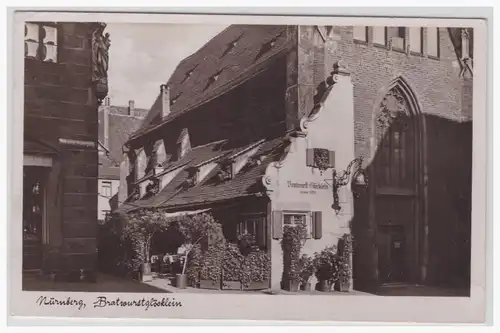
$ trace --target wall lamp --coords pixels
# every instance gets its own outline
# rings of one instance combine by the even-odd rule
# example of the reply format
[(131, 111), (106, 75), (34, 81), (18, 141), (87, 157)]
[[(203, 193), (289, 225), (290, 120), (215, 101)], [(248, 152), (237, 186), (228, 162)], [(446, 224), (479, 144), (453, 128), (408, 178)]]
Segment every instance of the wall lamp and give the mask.
[(362, 188), (366, 188), (368, 185), (368, 179), (362, 167), (363, 158), (359, 157), (351, 161), (345, 170), (338, 174), (335, 168), (333, 169), (332, 174), (332, 179), (325, 179), (325, 183), (331, 181), (333, 196), (334, 201), (332, 205), (332, 209), (334, 209), (337, 214), (340, 212), (341, 208), (339, 201), (339, 197), (338, 192), (340, 188), (348, 184), (351, 176), (351, 171), (353, 171), (352, 181), (351, 183), (353, 195), (357, 199), (360, 195), (357, 189)]

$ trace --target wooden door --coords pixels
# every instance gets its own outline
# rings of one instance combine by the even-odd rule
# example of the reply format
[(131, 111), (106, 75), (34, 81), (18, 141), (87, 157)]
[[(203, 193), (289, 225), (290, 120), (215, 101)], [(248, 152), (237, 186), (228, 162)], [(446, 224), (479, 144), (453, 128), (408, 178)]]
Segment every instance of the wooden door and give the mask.
[(403, 227), (386, 226), (379, 228), (378, 235), (379, 265), (379, 275), (381, 283), (406, 282), (407, 280), (407, 269), (405, 253), (406, 247), (407, 245), (405, 241), (405, 231)]

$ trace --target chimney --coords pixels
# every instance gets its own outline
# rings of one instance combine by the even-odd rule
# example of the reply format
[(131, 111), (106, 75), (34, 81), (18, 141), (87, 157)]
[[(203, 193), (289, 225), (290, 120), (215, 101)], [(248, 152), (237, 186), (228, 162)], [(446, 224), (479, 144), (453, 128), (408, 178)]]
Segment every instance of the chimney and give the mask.
[(161, 96), (162, 118), (165, 118), (170, 112), (170, 87), (164, 84), (162, 84), (160, 88), (161, 88)]
[(128, 115), (130, 116), (134, 116), (135, 104), (134, 100), (129, 100), (128, 105)]
[(110, 98), (106, 97), (104, 101), (103, 114), (103, 120), (104, 136), (104, 140), (103, 144), (106, 149), (110, 148), (109, 147), (109, 123), (110, 103)]

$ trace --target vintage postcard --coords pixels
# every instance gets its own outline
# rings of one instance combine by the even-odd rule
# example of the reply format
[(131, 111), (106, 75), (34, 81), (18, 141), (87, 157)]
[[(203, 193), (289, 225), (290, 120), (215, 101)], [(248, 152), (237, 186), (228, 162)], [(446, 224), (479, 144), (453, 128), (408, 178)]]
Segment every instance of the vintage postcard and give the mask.
[(16, 12), (13, 18), (13, 100), (12, 212), (10, 228), (10, 312), (11, 316), (103, 317), (173, 319), (227, 319), (283, 321), (483, 322), (485, 317), (486, 133), (486, 23), (480, 20), (347, 17), (294, 17), (143, 14)]

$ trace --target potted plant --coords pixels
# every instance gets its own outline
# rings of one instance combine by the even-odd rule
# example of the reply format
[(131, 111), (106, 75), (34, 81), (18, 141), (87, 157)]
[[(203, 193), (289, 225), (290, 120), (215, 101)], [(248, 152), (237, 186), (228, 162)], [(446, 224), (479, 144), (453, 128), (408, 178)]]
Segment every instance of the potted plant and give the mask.
[(314, 272), (314, 268), (313, 261), (312, 257), (306, 254), (304, 254), (300, 257), (299, 261), (300, 277), (300, 289), (304, 291), (310, 291), (311, 289), (311, 285), (310, 280)]
[(150, 257), (151, 243), (153, 236), (159, 231), (166, 230), (170, 221), (167, 219), (162, 211), (155, 209), (144, 209), (130, 214), (127, 224), (123, 229), (123, 236), (127, 238), (131, 241), (134, 254), (134, 259), (136, 270), (139, 265), (140, 277), (143, 282), (152, 280)]
[(225, 248), (222, 265), (222, 289), (235, 290), (241, 290), (242, 267), (242, 263), (243, 257), (237, 244), (228, 243)]
[(190, 216), (185, 216), (179, 221), (178, 226), (180, 231), (184, 237), (185, 243), (184, 263), (183, 264), (182, 273), (176, 275), (176, 287), (182, 289), (187, 288), (187, 279), (186, 270), (190, 256), (191, 251), (204, 239), (206, 239), (212, 235), (222, 235), (222, 229), (220, 225), (210, 214), (203, 213)]
[(339, 267), (338, 280), (337, 284), (336, 289), (342, 292), (349, 292), (351, 285), (352, 272), (351, 265), (351, 259), (353, 248), (353, 239), (351, 235), (345, 234), (343, 236), (343, 247), (341, 253), (339, 257)]
[(314, 268), (315, 272), (314, 273), (318, 281), (317, 290), (325, 292), (330, 291), (334, 282), (338, 279), (338, 263), (337, 250), (335, 246), (331, 246), (329, 247), (325, 247), (322, 251), (315, 253), (313, 261)]
[(290, 291), (298, 291), (300, 280), (300, 275), (299, 262), (303, 239), (305, 239), (306, 227), (304, 223), (299, 221), (299, 222), (293, 225), (285, 225), (284, 227), (283, 238), (281, 242), (283, 253), (284, 264), (283, 271), (283, 289)]
[(253, 251), (243, 258), (242, 267), (242, 288), (245, 290), (260, 290), (269, 288), (269, 282), (271, 267), (271, 262), (270, 258), (266, 252), (257, 248), (256, 247)]

